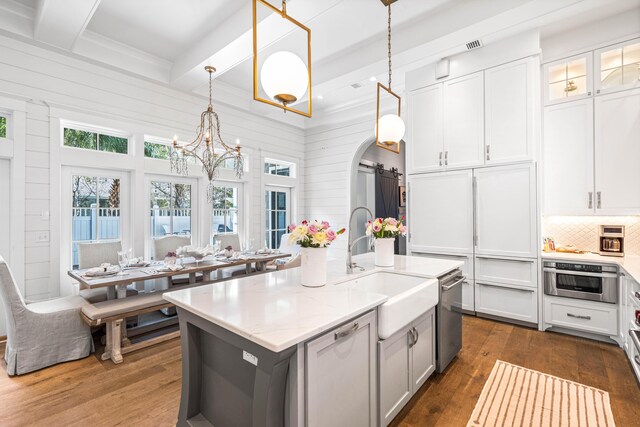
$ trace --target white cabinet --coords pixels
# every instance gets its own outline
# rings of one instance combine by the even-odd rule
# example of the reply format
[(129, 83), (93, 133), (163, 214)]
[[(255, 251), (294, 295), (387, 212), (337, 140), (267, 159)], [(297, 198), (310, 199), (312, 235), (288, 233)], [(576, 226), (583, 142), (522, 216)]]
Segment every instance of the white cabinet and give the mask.
[(409, 245), (411, 251), (424, 252), (436, 252), (469, 254), (473, 252), (473, 207), (472, 170), (462, 170), (437, 173), (408, 176), (408, 209)]
[(593, 136), (593, 102), (591, 98), (547, 107), (544, 109), (543, 186), (544, 201), (543, 210), (545, 214), (565, 215), (588, 215), (594, 212), (595, 200), (594, 187)]
[(483, 73), (479, 72), (444, 82), (444, 165), (450, 167), (471, 167), (484, 164), (484, 96)]
[(640, 89), (613, 93), (595, 98), (595, 199), (596, 213), (601, 215), (632, 214), (640, 214), (640, 154)]
[(551, 326), (566, 328), (610, 336), (617, 339), (618, 331), (618, 310), (616, 304), (612, 304), (544, 295), (544, 317), (545, 329)]
[(622, 90), (636, 88), (640, 88), (640, 39), (634, 39), (600, 49), (594, 52), (595, 76), (594, 87), (596, 95)]
[(388, 425), (435, 370), (435, 309), (431, 309), (408, 326), (387, 339), (378, 342), (379, 360), (379, 377), (380, 425), (384, 426)]
[(306, 408), (307, 426), (357, 426), (368, 427), (377, 423), (376, 364), (376, 348), (377, 336), (375, 312), (370, 312), (305, 344), (306, 372)]
[(476, 300), (475, 304), (477, 313), (483, 314), (530, 323), (538, 323), (537, 288), (524, 288), (483, 282), (476, 280)]
[(443, 155), (444, 151), (443, 142), (443, 84), (437, 84), (408, 93), (408, 105), (407, 144), (406, 166), (409, 174), (438, 170), (443, 167)]
[(543, 92), (545, 105), (547, 105), (586, 98), (592, 96), (592, 54), (590, 53), (582, 54), (545, 64), (543, 68), (544, 84)]
[(476, 268), (475, 280), (482, 282), (497, 283), (502, 283), (510, 285), (537, 288), (538, 280), (538, 264), (536, 258), (510, 259), (505, 259), (482, 256), (476, 256), (475, 264)]
[(526, 160), (532, 157), (532, 151), (534, 136), (534, 80), (534, 58), (528, 58), (485, 70), (484, 78), (485, 90), (485, 164), (496, 164)]
[(534, 164), (518, 164), (480, 169), (474, 171), (476, 183), (475, 211), (476, 219), (476, 254), (513, 257), (537, 257), (536, 232), (537, 228), (536, 211), (536, 176)]

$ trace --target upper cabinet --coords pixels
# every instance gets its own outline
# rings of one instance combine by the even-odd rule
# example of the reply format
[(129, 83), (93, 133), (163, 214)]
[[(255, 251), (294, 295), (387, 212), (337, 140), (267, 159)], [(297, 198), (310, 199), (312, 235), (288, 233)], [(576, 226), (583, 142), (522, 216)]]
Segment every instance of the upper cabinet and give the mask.
[(534, 58), (526, 58), (408, 92), (407, 170), (409, 174), (475, 167), (490, 164), (507, 163), (533, 159), (535, 91), (534, 71), (538, 64)]
[(531, 159), (534, 135), (534, 112), (535, 100), (534, 69), (535, 65), (532, 57), (485, 70), (484, 76), (485, 84), (485, 164), (497, 164)]
[(444, 83), (444, 153), (443, 158), (445, 167), (459, 167), (463, 168), (483, 165), (484, 137), (484, 110), (483, 87), (483, 73), (479, 72), (455, 79), (449, 80)]
[(544, 82), (544, 86), (543, 90), (544, 94), (545, 105), (554, 104), (560, 102), (564, 102), (588, 97), (592, 95), (592, 55), (590, 53), (575, 56), (546, 64), (543, 68)]
[(443, 154), (444, 150), (443, 127), (443, 87), (440, 83), (408, 93), (408, 109), (410, 116), (408, 123), (408, 131), (407, 140), (412, 142), (407, 145), (407, 168), (414, 172), (427, 172), (441, 169), (444, 163)]
[(595, 66), (594, 81), (596, 94), (603, 94), (615, 91), (636, 88), (640, 88), (640, 39), (636, 39), (601, 49), (595, 51), (594, 56)]

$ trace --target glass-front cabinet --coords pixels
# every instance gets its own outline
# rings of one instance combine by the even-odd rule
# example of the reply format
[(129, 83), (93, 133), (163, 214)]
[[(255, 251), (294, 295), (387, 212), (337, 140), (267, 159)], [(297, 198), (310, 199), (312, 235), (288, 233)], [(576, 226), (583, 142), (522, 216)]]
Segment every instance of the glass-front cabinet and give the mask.
[(595, 88), (596, 94), (606, 93), (626, 89), (640, 87), (640, 39), (636, 39), (626, 42), (596, 50), (594, 55), (595, 67)]
[(545, 104), (552, 104), (591, 96), (592, 92), (592, 74), (591, 53), (579, 55), (553, 62), (545, 65), (544, 70), (545, 86)]

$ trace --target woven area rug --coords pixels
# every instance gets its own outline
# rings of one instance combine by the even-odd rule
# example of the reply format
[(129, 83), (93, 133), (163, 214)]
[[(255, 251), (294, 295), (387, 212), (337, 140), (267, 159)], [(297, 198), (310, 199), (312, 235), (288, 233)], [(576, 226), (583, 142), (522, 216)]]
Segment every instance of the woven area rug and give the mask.
[(609, 396), (607, 392), (498, 360), (486, 382), (467, 426), (594, 426), (602, 426), (611, 427), (615, 426), (611, 410)]

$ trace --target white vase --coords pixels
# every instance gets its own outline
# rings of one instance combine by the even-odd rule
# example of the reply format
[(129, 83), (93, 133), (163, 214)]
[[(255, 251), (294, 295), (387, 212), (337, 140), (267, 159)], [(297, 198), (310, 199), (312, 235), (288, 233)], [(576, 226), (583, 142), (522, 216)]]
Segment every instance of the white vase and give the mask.
[(394, 267), (394, 246), (395, 238), (377, 238), (374, 240), (375, 252), (375, 265), (381, 267)]
[(328, 248), (306, 248), (302, 247), (300, 252), (301, 260), (301, 285), (308, 287), (320, 287), (325, 285), (327, 281), (327, 252)]

